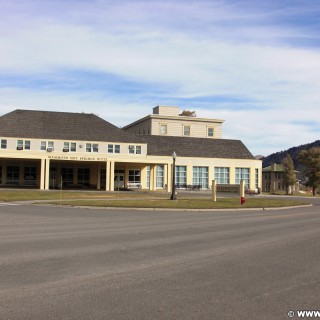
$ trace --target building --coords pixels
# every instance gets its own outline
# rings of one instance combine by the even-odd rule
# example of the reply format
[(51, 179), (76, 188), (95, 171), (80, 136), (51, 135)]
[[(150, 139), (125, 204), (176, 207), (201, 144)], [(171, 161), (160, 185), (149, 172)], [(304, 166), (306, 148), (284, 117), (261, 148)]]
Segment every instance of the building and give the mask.
[[(0, 117), (0, 187), (30, 187), (48, 190), (56, 188), (90, 188), (111, 191), (121, 188), (140, 188), (146, 190), (164, 190), (172, 192), (172, 179), (173, 151), (177, 153), (175, 182), (178, 188), (210, 189), (211, 182), (214, 178), (218, 184), (239, 184), (243, 178), (248, 189), (255, 189), (261, 186), (261, 160), (256, 160), (240, 140), (221, 139), (220, 134), (212, 137), (199, 137), (193, 129), (203, 124), (204, 132), (215, 123), (214, 132), (219, 132), (223, 120), (202, 119), (198, 121), (175, 115), (165, 115), (165, 109), (159, 108), (162, 118), (167, 117), (168, 135), (152, 134), (155, 124), (151, 121), (149, 134), (136, 135), (131, 132), (128, 125), (124, 130), (117, 127), (93, 114), (21, 110), (16, 110)], [(183, 126), (190, 123), (190, 136), (171, 134), (171, 127)], [(166, 112), (175, 111), (169, 107)], [(146, 116), (145, 120), (152, 119)]]
[(162, 106), (153, 107), (153, 113), (126, 126), (122, 129), (140, 135), (150, 135), (173, 136), (193, 137), (200, 138), (209, 138), (216, 139), (222, 137), (222, 124), (225, 120), (192, 117), (179, 115), (180, 113), (179, 107)]
[[(286, 186), (284, 182), (284, 175), (286, 171), (286, 169), (283, 165), (274, 163), (270, 166), (266, 167), (262, 169), (262, 190), (265, 192), (273, 193), (278, 192), (285, 192), (286, 190)], [(295, 185), (291, 186), (291, 190), (289, 190), (289, 194), (292, 191), (298, 191), (299, 189), (299, 182), (297, 181)], [(297, 171), (294, 172), (297, 173)]]

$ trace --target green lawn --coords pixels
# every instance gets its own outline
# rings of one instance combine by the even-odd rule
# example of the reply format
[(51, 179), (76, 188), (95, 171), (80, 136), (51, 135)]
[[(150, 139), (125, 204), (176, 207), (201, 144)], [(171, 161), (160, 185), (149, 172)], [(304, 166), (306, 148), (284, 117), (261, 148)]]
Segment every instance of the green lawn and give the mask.
[(241, 205), (239, 198), (218, 198), (216, 203), (208, 198), (193, 198), (173, 200), (165, 199), (146, 199), (136, 200), (132, 199), (108, 200), (89, 200), (85, 199), (81, 200), (69, 200), (60, 202), (62, 205), (81, 206), (110, 207), (142, 208), (169, 208), (192, 209), (222, 209), (231, 208), (229, 209), (238, 208), (265, 208), (304, 205), (309, 203), (305, 201), (301, 201), (277, 199), (266, 199), (252, 197), (246, 200), (245, 204)]
[(58, 191), (21, 190), (0, 190), (0, 201), (8, 202), (17, 201), (48, 200), (48, 203), (53, 204), (75, 206), (117, 207), (142, 208), (170, 208), (193, 209), (223, 209), (246, 208), (265, 208), (304, 205), (309, 204), (307, 200), (286, 199), (280, 198), (279, 199), (264, 197), (248, 196), (245, 203), (241, 206), (239, 197), (229, 198), (218, 198), (216, 203), (212, 201), (209, 192), (206, 196), (201, 195), (201, 197), (195, 194), (183, 195), (178, 195), (178, 200), (169, 200), (171, 194), (160, 192), (141, 192), (137, 193), (127, 192), (104, 192)]

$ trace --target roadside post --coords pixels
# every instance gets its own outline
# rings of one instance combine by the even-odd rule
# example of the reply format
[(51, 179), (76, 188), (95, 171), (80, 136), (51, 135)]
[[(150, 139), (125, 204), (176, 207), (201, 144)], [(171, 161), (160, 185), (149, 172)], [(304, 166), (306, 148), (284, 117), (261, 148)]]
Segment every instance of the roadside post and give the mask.
[(212, 180), (212, 201), (215, 202), (216, 202), (216, 192), (217, 194), (216, 185), (216, 181), (214, 180)]
[(244, 180), (241, 180), (240, 183), (240, 202), (242, 206), (245, 202), (245, 198), (244, 194), (245, 196)]

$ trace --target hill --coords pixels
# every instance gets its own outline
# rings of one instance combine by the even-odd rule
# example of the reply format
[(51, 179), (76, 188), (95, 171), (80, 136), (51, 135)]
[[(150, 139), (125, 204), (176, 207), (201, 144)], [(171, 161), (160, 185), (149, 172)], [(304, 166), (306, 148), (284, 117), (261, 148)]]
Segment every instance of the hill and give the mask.
[(320, 140), (307, 144), (301, 145), (297, 147), (293, 147), (284, 151), (277, 152), (270, 155), (262, 159), (263, 161), (263, 168), (271, 165), (274, 163), (278, 163), (279, 165), (288, 153), (291, 157), (293, 161), (295, 170), (299, 171), (298, 177), (302, 178), (303, 170), (303, 166), (299, 164), (298, 159), (298, 154), (303, 150), (307, 150), (312, 147), (320, 147)]

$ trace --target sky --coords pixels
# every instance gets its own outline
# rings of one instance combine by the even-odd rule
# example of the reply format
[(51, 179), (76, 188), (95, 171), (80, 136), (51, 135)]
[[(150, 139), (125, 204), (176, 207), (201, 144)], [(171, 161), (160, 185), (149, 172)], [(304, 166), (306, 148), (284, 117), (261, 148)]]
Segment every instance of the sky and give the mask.
[(152, 108), (159, 105), (178, 106), (182, 110), (196, 111), (197, 116), (225, 120), (222, 129), (223, 138), (241, 140), (254, 155), (266, 155), (320, 139), (320, 0), (314, 0), (169, 0), (22, 0), (0, 0), (0, 116), (16, 109), (78, 112), (93, 113), (117, 126), (122, 127), (152, 113)]

